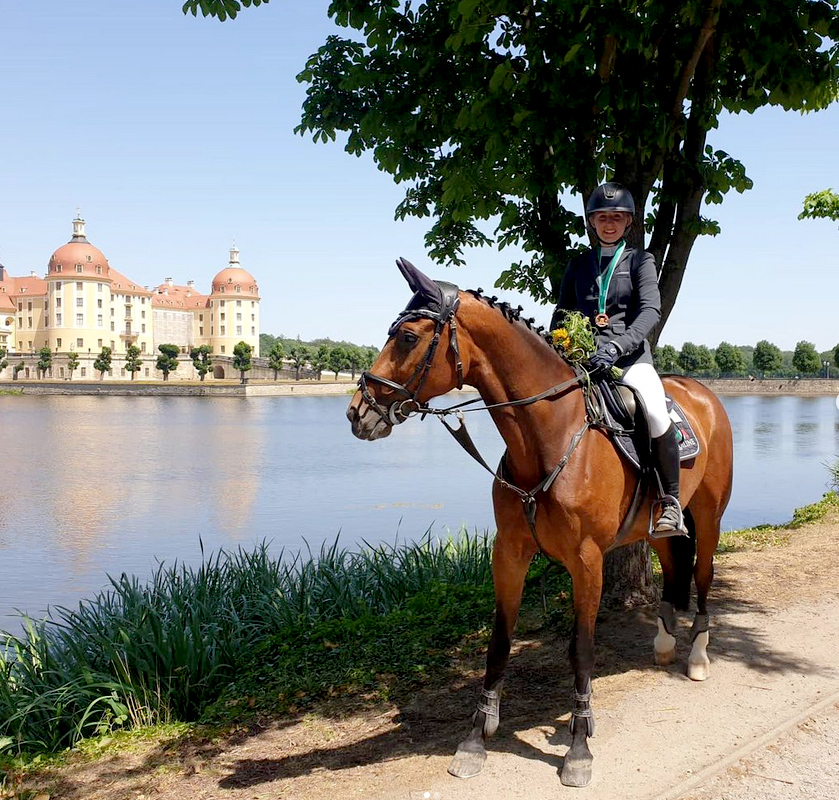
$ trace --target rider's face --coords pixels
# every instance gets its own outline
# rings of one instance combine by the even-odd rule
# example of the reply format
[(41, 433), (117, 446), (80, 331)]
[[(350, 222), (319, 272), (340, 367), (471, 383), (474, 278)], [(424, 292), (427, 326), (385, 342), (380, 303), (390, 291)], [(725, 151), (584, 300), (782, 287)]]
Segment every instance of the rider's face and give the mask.
[(620, 240), (624, 235), (627, 228), (632, 221), (632, 217), (629, 213), (621, 211), (597, 211), (589, 217), (590, 221), (597, 233), (599, 239), (606, 244), (612, 244)]

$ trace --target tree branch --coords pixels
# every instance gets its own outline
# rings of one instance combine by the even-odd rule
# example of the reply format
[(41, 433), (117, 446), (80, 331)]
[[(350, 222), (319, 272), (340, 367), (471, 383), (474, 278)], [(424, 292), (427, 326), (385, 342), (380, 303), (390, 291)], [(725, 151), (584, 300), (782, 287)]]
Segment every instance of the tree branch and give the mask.
[(702, 54), (716, 29), (722, 0), (710, 0), (704, 21), (698, 33), (691, 55), (685, 63), (682, 69), (673, 99), (671, 110), (671, 116), (675, 121), (682, 112), (682, 106), (688, 94), (691, 82)]

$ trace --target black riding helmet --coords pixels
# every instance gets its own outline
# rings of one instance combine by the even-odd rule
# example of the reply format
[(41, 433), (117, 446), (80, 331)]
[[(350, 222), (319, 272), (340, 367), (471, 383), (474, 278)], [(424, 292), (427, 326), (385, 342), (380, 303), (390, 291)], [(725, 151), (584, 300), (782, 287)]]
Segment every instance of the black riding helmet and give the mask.
[(635, 215), (635, 203), (631, 193), (624, 187), (616, 183), (606, 183), (597, 187), (591, 194), (586, 205), (586, 218), (599, 211), (620, 211)]

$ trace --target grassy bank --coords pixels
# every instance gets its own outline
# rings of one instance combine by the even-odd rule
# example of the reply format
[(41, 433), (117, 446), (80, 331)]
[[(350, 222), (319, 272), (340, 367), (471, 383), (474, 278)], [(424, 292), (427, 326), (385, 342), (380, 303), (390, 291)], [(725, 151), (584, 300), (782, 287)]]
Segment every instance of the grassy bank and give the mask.
[[(428, 536), (418, 544), (368, 546), (356, 553), (340, 548), (337, 542), (316, 554), (270, 555), (267, 547), (215, 555), (199, 567), (161, 566), (147, 585), (125, 575), (111, 580), (111, 589), (72, 609), (55, 610), (48, 619), (28, 622), (25, 635), (7, 636), (0, 664), (0, 789), (4, 771), (20, 769), (51, 753), (126, 730), (187, 730), (196, 723), (214, 728), (248, 724), (259, 715), (297, 714), (324, 702), (355, 707), (401, 696), (427, 683), (446, 681), (462, 656), (486, 645), (492, 615), (491, 536), (463, 532), (453, 539), (438, 540)], [(532, 629), (554, 624), (570, 630), (570, 587), (567, 576), (540, 558), (533, 561), (526, 584), (521, 626)], [(796, 527), (839, 511), (839, 496), (832, 492), (818, 503), (796, 511), (792, 523), (779, 528), (765, 526), (723, 535), (721, 550), (751, 549), (782, 543)]]

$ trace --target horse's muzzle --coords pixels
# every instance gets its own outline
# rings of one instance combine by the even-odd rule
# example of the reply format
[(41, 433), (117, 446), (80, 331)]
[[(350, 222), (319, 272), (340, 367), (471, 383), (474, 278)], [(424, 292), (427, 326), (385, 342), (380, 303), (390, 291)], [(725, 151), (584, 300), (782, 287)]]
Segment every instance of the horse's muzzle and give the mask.
[(390, 435), (393, 425), (379, 414), (373, 411), (358, 391), (353, 398), (347, 410), (346, 415), (351, 424), (353, 434), (360, 439), (370, 441), (385, 438)]

